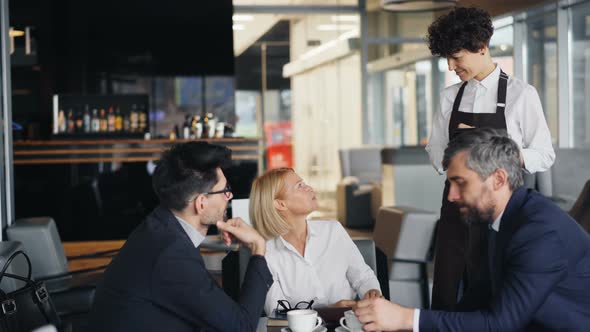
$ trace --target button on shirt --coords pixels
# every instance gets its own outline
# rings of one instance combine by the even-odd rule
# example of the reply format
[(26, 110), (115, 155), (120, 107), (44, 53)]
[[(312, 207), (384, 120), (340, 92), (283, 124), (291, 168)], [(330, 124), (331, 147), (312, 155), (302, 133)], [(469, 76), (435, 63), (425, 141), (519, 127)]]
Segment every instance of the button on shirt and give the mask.
[(266, 313), (270, 315), (277, 305), (277, 300), (287, 300), (292, 306), (301, 301), (309, 301), (314, 300), (314, 307), (326, 306), (344, 299), (355, 299), (357, 295), (362, 298), (366, 292), (372, 289), (380, 289), (380, 285), (373, 271), (365, 262), (359, 250), (339, 222), (314, 220), (307, 222), (308, 232), (304, 256), (301, 256), (293, 246), (281, 237), (267, 241), (266, 257), (274, 282), (266, 297), (265, 306)]
[[(509, 135), (518, 145), (521, 149), (526, 169), (529, 173), (544, 171), (550, 168), (555, 158), (551, 137), (543, 112), (541, 103), (537, 92), (534, 87), (510, 75), (507, 85), (507, 90), (505, 114), (507, 130)], [(440, 111), (434, 115), (432, 132), (426, 148), (433, 166), (439, 173), (443, 175), (442, 159), (449, 140), (448, 127), (454, 101), (462, 82), (443, 89), (440, 98)], [(496, 64), (496, 69), (481, 81), (474, 79), (469, 80), (465, 88), (459, 109), (459, 111), (469, 113), (496, 113), (498, 82), (501, 68)]]

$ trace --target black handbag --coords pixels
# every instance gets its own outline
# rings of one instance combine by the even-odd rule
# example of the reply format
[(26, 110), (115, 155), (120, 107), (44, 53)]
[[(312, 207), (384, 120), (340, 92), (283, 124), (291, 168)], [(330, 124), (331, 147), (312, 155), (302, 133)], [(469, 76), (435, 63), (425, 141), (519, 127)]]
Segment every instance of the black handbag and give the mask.
[[(36, 328), (50, 324), (59, 329), (61, 328), (61, 321), (57, 313), (46, 288), (43, 282), (37, 282), (31, 279), (31, 263), (29, 258), (24, 252), (19, 250), (11, 255), (7, 260), (0, 273), (0, 283), (4, 277), (20, 280), (26, 284), (23, 287), (14, 291), (7, 293), (0, 289), (0, 331), (13, 332), (30, 331)], [(28, 272), (26, 277), (5, 272), (17, 255), (23, 255), (28, 265)]]

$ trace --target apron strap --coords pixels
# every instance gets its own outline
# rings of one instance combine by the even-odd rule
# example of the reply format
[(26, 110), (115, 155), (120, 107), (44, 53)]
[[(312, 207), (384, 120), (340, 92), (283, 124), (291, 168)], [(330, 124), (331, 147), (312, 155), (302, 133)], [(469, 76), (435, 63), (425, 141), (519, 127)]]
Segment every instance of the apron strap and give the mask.
[(459, 108), (461, 102), (462, 96), (464, 92), (465, 86), (467, 85), (468, 81), (465, 81), (461, 86), (457, 94), (453, 104), (453, 108), (452, 110), (453, 112), (457, 112)]
[(497, 104), (496, 113), (504, 113), (504, 112), (506, 105), (506, 99), (507, 87), (508, 75), (504, 72), (501, 69), (500, 73), (498, 85), (497, 100)]

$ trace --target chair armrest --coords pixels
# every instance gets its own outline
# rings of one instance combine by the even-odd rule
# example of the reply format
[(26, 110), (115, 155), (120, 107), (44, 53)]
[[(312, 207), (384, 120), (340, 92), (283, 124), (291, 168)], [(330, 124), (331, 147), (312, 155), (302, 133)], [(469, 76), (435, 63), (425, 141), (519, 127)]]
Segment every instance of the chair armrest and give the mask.
[(226, 245), (221, 239), (219, 235), (210, 235), (212, 236), (207, 236), (205, 240), (203, 241), (199, 247), (200, 248), (208, 249), (214, 251), (220, 251), (224, 252), (231, 251), (238, 251), (240, 247), (236, 242), (236, 244)]
[(35, 279), (38, 281), (50, 281), (70, 278), (75, 275), (79, 275), (106, 269), (108, 265), (103, 265), (96, 267), (90, 268), (71, 271), (65, 273), (55, 274), (56, 275), (42, 276)]

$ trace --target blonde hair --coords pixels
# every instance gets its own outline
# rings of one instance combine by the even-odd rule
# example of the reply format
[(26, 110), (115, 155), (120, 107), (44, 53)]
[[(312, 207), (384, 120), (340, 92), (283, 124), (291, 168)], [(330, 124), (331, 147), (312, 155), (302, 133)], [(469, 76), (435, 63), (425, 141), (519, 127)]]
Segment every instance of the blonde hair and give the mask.
[(250, 194), (249, 209), (250, 219), (255, 229), (267, 240), (286, 234), (292, 227), (277, 210), (274, 205), (274, 200), (279, 199), (284, 191), (285, 185), (285, 176), (289, 173), (295, 171), (291, 168), (277, 168), (266, 172), (254, 180)]

